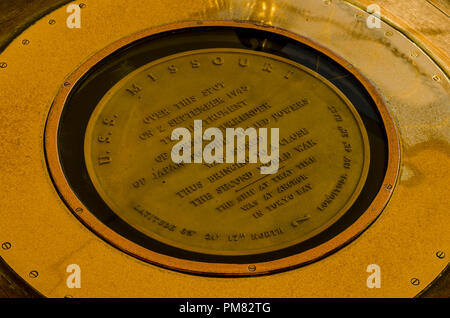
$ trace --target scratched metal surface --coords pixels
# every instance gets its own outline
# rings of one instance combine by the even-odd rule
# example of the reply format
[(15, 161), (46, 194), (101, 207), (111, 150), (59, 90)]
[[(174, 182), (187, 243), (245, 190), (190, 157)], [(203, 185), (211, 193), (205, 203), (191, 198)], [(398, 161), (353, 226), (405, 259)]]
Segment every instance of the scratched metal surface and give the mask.
[[(30, 25), (49, 12), (62, 5), (71, 1), (68, 0), (36, 0), (32, 1), (22, 0), (0, 0), (0, 52), (17, 36)], [(41, 297), (38, 292), (25, 283), (23, 279), (18, 275), (0, 258), (0, 298), (32, 298)]]
[[(449, 50), (449, 24), (445, 18), (447, 7), (447, 2), (442, 0), (418, 1), (388, 1), (382, 0), (373, 2), (378, 3), (383, 7), (388, 8), (390, 12), (402, 19), (411, 30), (417, 30), (424, 43), (432, 43), (433, 48), (436, 55), (443, 63), (448, 62)], [(6, 44), (15, 37), (20, 34), (20, 32), (34, 21), (61, 4), (69, 1), (43, 0), (31, 2), (23, 0), (12, 1), (4, 0), (0, 2), (0, 8), (3, 13), (0, 17), (0, 47), (4, 48)], [(35, 295), (32, 290), (27, 285), (11, 272), (7, 266), (3, 263), (0, 267), (0, 296), (5, 297), (31, 297)], [(420, 295), (426, 297), (450, 297), (450, 272), (448, 268), (433, 284)], [(428, 17), (432, 16), (434, 19), (423, 19), (424, 16)], [(201, 17), (207, 13), (203, 12), (197, 15)], [(423, 149), (417, 147), (417, 151), (423, 151)], [(410, 140), (412, 144), (417, 143), (413, 140)], [(415, 147), (410, 150), (414, 151)], [(219, 1), (219, 5), (223, 2)]]

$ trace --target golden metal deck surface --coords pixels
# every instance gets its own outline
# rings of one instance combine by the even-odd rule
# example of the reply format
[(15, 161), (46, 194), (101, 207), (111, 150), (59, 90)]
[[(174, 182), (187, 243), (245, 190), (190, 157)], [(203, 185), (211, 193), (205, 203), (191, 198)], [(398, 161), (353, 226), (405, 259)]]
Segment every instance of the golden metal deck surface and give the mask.
[[(65, 28), (65, 7), (57, 9), (20, 34), (0, 55), (5, 67), (0, 69), (1, 99), (6, 101), (0, 110), (5, 125), (0, 129), (3, 188), (0, 197), (2, 203), (0, 244), (9, 243), (0, 252), (1, 257), (36, 290), (48, 297), (101, 297), (108, 296), (131, 297), (366, 297), (409, 297), (417, 295), (441, 273), (448, 262), (446, 257), (437, 257), (449, 248), (448, 181), (449, 152), (448, 57), (448, 23), (441, 19), (446, 6), (436, 2), (413, 1), (407, 10), (402, 2), (379, 1), (385, 22), (380, 30), (367, 29), (364, 24), (367, 13), (360, 9), (369, 4), (332, 1), (153, 1), (151, 6), (143, 2), (109, 1), (84, 1), (83, 26), (79, 31)], [(217, 278), (193, 276), (172, 271), (141, 261), (118, 250), (96, 236), (75, 218), (59, 196), (48, 171), (43, 146), (44, 131), (49, 110), (58, 90), (71, 73), (92, 56), (114, 42), (139, 31), (167, 24), (193, 20), (247, 21), (271, 28), (286, 29), (324, 47), (351, 64), (372, 84), (394, 119), (402, 145), (396, 151), (401, 153), (400, 175), (396, 184), (388, 184), (384, 191), (392, 191), (392, 198), (378, 219), (357, 239), (337, 252), (317, 262), (291, 271), (255, 278)], [(103, 118), (119, 111), (112, 93), (93, 117), (87, 136), (89, 171), (103, 197), (119, 215), (133, 200), (128, 195), (133, 189), (123, 191), (123, 185), (132, 186), (135, 181), (145, 176), (131, 172), (112, 180), (96, 163), (101, 150), (98, 137), (104, 135)], [(355, 132), (356, 165), (353, 184), (356, 189), (364, 169), (364, 131), (348, 104), (321, 81), (308, 91), (321, 92), (319, 97), (337, 102), (349, 120), (348, 129)], [(83, 267), (83, 282), (89, 287), (70, 291), (65, 284), (66, 266), (75, 263)], [(383, 274), (382, 289), (368, 289), (366, 285), (366, 266), (374, 263), (380, 265)], [(267, 245), (242, 245), (236, 249), (223, 244), (212, 247), (214, 251), (235, 251), (275, 247), (290, 242), (274, 239)], [(178, 97), (209, 87), (210, 81), (189, 82), (184, 78), (178, 81), (187, 91)], [(308, 180), (336, 181), (322, 176), (340, 172), (340, 168), (324, 164), (317, 175), (308, 175)], [(164, 238), (188, 248), (212, 249), (199, 240), (187, 243), (185, 239), (170, 236)], [(329, 142), (327, 148), (342, 151), (329, 133), (313, 131), (317, 138)], [(156, 186), (157, 198), (176, 197), (176, 185), (168, 180), (171, 192)], [(423, 14), (437, 18), (425, 26), (410, 23), (413, 16)], [(137, 122), (120, 129), (138, 136), (143, 131)], [(166, 149), (161, 145), (136, 160), (141, 163)], [(200, 232), (215, 226), (212, 219), (194, 217), (202, 221)], [(174, 201), (168, 215), (178, 222), (177, 205)], [(256, 223), (244, 222), (246, 231), (261, 231)], [(235, 219), (231, 218), (223, 224), (226, 233), (231, 233)], [(202, 171), (189, 172), (188, 180), (203, 179)], [(277, 81), (257, 87), (264, 90), (277, 89)], [(110, 151), (118, 153), (123, 143), (113, 144)], [(155, 228), (145, 227), (140, 230), (154, 236)], [(121, 169), (130, 161), (116, 157)], [(249, 98), (252, 104), (260, 102), (258, 93)], [(240, 87), (257, 80), (250, 78), (243, 83), (232, 83)], [(293, 128), (293, 121), (283, 119), (283, 126)], [(341, 205), (352, 199), (349, 192), (342, 198)], [(328, 221), (340, 210), (336, 208), (322, 222)], [(137, 143), (129, 151), (135, 155), (140, 153)], [(130, 218), (128, 222), (138, 228), (140, 221)], [(401, 11), (415, 13), (399, 19)], [(288, 223), (294, 215), (287, 214), (282, 222)], [(185, 211), (191, 203), (182, 201), (181, 205)], [(304, 237), (315, 228), (302, 229)], [(191, 224), (192, 216), (187, 215), (184, 224)], [(204, 70), (206, 77), (214, 76), (213, 71)], [(226, 87), (233, 76), (225, 74)], [(290, 103), (287, 85), (286, 104)], [(131, 112), (125, 111), (119, 116), (128, 116)], [(263, 58), (257, 54), (249, 59)], [(308, 112), (309, 117), (320, 113)], [(138, 72), (132, 80), (140, 79)], [(420, 284), (410, 283), (417, 278)], [(313, 81), (312, 76), (305, 85)]]

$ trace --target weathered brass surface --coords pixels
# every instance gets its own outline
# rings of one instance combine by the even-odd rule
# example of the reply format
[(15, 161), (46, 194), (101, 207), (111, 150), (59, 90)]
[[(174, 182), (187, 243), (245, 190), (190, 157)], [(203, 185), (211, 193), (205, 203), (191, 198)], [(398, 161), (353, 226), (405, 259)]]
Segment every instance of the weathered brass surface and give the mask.
[[(203, 253), (233, 255), (267, 252), (296, 244), (322, 231), (338, 219), (351, 206), (361, 190), (367, 175), (369, 160), (368, 137), (361, 119), (346, 97), (324, 78), (302, 66), (286, 59), (267, 54), (235, 49), (209, 49), (184, 53), (153, 62), (128, 75), (108, 92), (92, 114), (85, 137), (85, 156), (90, 177), (101, 196), (122, 219), (145, 234), (171, 245)], [(260, 175), (259, 163), (225, 163), (221, 164), (191, 163), (175, 164), (171, 159), (171, 150), (176, 141), (171, 141), (171, 131), (178, 127), (188, 127), (194, 135), (194, 120), (203, 120), (203, 131), (210, 127), (220, 127), (225, 137), (225, 128), (243, 127), (278, 128), (280, 133), (280, 156), (279, 171), (270, 175)]]
[[(12, 243), (10, 249), (0, 251), (0, 256), (32, 287), (49, 297), (63, 297), (67, 295), (78, 297), (149, 297), (249, 297), (410, 297), (418, 294), (431, 284), (448, 263), (448, 178), (449, 152), (448, 105), (449, 83), (445, 74), (448, 70), (448, 19), (431, 4), (442, 1), (411, 1), (405, 2), (389, 0), (369, 1), (185, 1), (155, 0), (150, 7), (148, 1), (87, 1), (83, 13), (83, 27), (79, 30), (70, 30), (65, 27), (66, 12), (64, 6), (39, 20), (19, 36), (0, 54), (0, 59), (8, 65), (0, 70), (1, 100), (0, 117), (6, 119), (0, 130), (2, 169), (0, 241)], [(97, 237), (76, 220), (61, 200), (49, 176), (42, 148), (45, 123), (54, 96), (64, 79), (85, 60), (111, 43), (137, 31), (183, 20), (211, 20), (250, 21), (290, 30), (323, 45), (352, 63), (375, 85), (395, 118), (401, 139), (402, 160), (400, 177), (390, 202), (380, 217), (365, 233), (343, 249), (321, 261), (287, 273), (254, 278), (226, 279), (193, 276), (162, 269), (124, 254)], [(365, 7), (373, 2), (382, 5), (382, 29), (369, 30), (364, 25)], [(78, 263), (83, 270), (83, 283), (90, 288), (71, 290), (65, 285), (67, 264)], [(365, 284), (367, 276), (365, 265), (375, 263), (382, 267), (382, 289), (368, 289)], [(429, 288), (423, 295), (448, 296), (448, 269), (437, 289)], [(420, 280), (419, 286), (410, 284), (412, 276)], [(436, 256), (437, 251), (447, 251), (447, 256), (442, 258)], [(37, 270), (40, 276), (32, 278), (29, 273)], [(50, 25), (48, 19), (55, 19), (56, 24)]]

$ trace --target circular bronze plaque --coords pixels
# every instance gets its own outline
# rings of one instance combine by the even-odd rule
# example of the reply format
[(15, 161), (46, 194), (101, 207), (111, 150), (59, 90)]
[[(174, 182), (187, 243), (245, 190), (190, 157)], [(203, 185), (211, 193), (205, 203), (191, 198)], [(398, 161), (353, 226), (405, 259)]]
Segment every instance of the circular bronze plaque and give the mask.
[[(366, 179), (369, 165), (369, 142), (362, 120), (349, 100), (326, 79), (303, 66), (286, 59), (265, 53), (236, 49), (205, 49), (176, 54), (150, 63), (131, 73), (110, 89), (95, 109), (89, 121), (85, 136), (85, 159), (90, 178), (101, 197), (116, 214), (135, 229), (157, 240), (182, 249), (208, 254), (245, 255), (273, 251), (297, 244), (326, 229), (344, 214), (359, 195)], [(218, 127), (226, 137), (225, 128), (279, 128), (279, 169), (272, 174), (260, 174), (260, 163), (186, 163), (175, 164), (171, 158), (171, 148), (178, 142), (170, 140), (172, 131), (178, 127), (187, 127), (194, 137), (194, 120), (202, 120), (201, 132), (210, 127)], [(235, 152), (247, 151), (234, 142)], [(235, 141), (223, 140), (218, 150), (225, 152), (223, 144)], [(203, 140), (203, 147), (210, 142)]]

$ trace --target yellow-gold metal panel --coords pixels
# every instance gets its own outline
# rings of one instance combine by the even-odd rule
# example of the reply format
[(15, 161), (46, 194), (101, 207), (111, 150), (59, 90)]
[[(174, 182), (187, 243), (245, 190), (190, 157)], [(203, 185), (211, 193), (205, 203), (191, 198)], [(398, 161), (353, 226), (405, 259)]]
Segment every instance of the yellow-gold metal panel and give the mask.
[[(360, 10), (345, 3), (333, 1), (327, 5), (320, 1), (265, 1), (265, 10), (252, 1), (152, 1), (152, 6), (143, 1), (119, 1), (87, 1), (82, 13), (84, 26), (79, 30), (71, 30), (65, 27), (66, 11), (61, 8), (34, 24), (12, 43), (0, 56), (8, 66), (0, 70), (2, 108), (0, 114), (3, 124), (0, 130), (3, 190), (0, 195), (2, 205), (0, 224), (0, 241), (11, 242), (12, 248), (0, 251), (0, 256), (37, 290), (49, 297), (62, 297), (70, 293), (75, 297), (140, 296), (165, 297), (254, 297), (408, 297), (415, 296), (441, 272), (448, 262), (435, 256), (438, 250), (449, 251), (448, 210), (449, 146), (448, 104), (449, 82), (445, 74), (427, 54), (392, 27), (383, 23), (380, 30), (369, 30), (355, 16)], [(351, 63), (374, 85), (396, 120), (402, 145), (402, 162), (400, 178), (394, 189), (390, 202), (376, 222), (351, 244), (322, 260), (295, 270), (263, 277), (231, 279), (193, 276), (159, 268), (122, 253), (99, 238), (77, 221), (61, 200), (49, 176), (43, 149), (44, 128), (51, 104), (61, 84), (82, 62), (111, 43), (140, 30), (186, 20), (243, 20), (264, 23), (302, 35), (327, 48)], [(70, 291), (65, 284), (67, 264), (78, 263), (83, 270), (83, 289)], [(374, 263), (380, 265), (383, 277), (381, 289), (368, 289), (366, 285), (366, 266)], [(420, 280), (419, 286), (409, 282), (414, 276)], [(24, 37), (31, 41), (26, 47), (20, 43)], [(38, 271), (38, 277), (28, 275), (32, 271)], [(49, 24), (48, 19), (54, 19), (57, 24)]]

